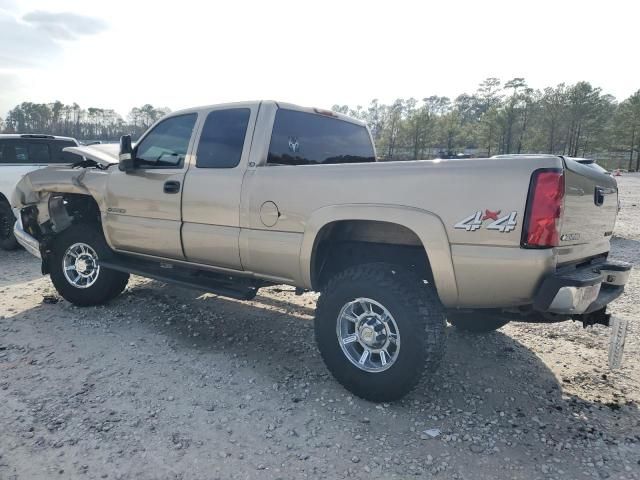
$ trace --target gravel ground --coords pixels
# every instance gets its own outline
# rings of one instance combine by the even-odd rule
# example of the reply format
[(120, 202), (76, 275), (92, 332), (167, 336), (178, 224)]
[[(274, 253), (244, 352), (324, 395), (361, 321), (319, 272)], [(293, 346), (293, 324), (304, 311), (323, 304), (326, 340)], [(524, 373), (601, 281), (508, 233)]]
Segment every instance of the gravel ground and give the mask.
[[(562, 479), (591, 478), (640, 479), (640, 392), (639, 349), (640, 275), (634, 270), (625, 296), (613, 304), (612, 311), (631, 320), (623, 368), (612, 372), (607, 367), (608, 328), (584, 328), (573, 321), (554, 325), (510, 324), (494, 334), (475, 336), (448, 329), (448, 352), (441, 370), (400, 403), (376, 405), (351, 396), (329, 376), (314, 345), (312, 319), (316, 296), (310, 293), (297, 298), (290, 287), (264, 289), (252, 302), (242, 303), (134, 277), (125, 293), (105, 307), (79, 309), (57, 298), (48, 278), (40, 276), (38, 262), (23, 251), (0, 253), (0, 479), (76, 478), (159, 479), (325, 478)], [(613, 257), (640, 264), (640, 176), (626, 175), (620, 178), (622, 208), (613, 242)], [(434, 439), (425, 432), (431, 428), (441, 431)]]

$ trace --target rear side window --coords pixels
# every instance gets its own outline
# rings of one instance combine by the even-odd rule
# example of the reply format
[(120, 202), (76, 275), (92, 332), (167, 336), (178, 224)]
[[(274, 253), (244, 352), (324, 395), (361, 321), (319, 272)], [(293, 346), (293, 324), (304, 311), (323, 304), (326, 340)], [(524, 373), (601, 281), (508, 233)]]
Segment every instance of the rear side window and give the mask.
[(242, 154), (250, 113), (250, 109), (244, 108), (211, 111), (207, 116), (199, 142), (197, 153), (196, 166), (200, 168), (234, 168), (239, 164)]
[(284, 109), (279, 109), (276, 114), (270, 145), (268, 157), (268, 164), (275, 165), (304, 165), (371, 162), (375, 161), (374, 151), (370, 137), (365, 127), (332, 117)]
[(50, 163), (50, 156), (48, 146), (46, 142), (26, 142), (22, 140), (8, 140), (1, 143), (0, 163), (7, 164), (45, 164)]
[(51, 161), (50, 157), (49, 148), (48, 144), (43, 142), (36, 143), (28, 143), (28, 159), (29, 163), (38, 164), (47, 164)]
[(75, 142), (69, 141), (56, 141), (49, 144), (50, 150), (51, 159), (51, 163), (74, 163), (80, 161), (82, 158), (78, 155), (71, 153), (67, 152), (63, 152), (63, 149), (67, 147), (73, 147), (77, 146)]
[(0, 143), (0, 163), (8, 164), (28, 163), (28, 157), (27, 144), (13, 140), (6, 140), (1, 142)]

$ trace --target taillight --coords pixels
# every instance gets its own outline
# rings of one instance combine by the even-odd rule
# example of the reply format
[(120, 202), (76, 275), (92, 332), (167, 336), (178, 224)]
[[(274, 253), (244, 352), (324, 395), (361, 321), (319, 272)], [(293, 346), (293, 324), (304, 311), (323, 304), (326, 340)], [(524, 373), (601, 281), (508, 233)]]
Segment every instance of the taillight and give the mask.
[(533, 173), (530, 184), (525, 221), (522, 237), (522, 246), (526, 248), (547, 248), (559, 245), (559, 225), (562, 213), (564, 192), (564, 178), (562, 169), (539, 169)]

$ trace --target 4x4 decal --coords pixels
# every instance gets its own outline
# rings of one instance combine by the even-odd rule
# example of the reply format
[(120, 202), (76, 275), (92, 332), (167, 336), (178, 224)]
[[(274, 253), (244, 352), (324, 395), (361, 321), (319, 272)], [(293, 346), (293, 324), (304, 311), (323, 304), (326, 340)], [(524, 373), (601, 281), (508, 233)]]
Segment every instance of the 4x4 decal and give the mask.
[(471, 232), (478, 230), (483, 227), (485, 220), (492, 220), (492, 222), (484, 227), (488, 230), (494, 230), (503, 233), (507, 233), (515, 230), (517, 223), (517, 212), (513, 211), (506, 215), (500, 216), (501, 210), (493, 211), (485, 209), (484, 213), (480, 210), (475, 212), (454, 225), (454, 228), (461, 229)]

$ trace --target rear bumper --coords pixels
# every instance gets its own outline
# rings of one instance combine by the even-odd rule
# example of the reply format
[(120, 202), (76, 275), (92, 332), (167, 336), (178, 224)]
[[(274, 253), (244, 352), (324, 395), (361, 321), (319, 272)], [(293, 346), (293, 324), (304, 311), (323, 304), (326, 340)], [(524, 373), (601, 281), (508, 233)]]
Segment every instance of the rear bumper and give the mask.
[(14, 227), (14, 233), (15, 237), (19, 244), (23, 246), (27, 251), (38, 258), (42, 258), (40, 248), (40, 244), (38, 240), (26, 232), (24, 231), (22, 223), (20, 216), (19, 215)]
[(587, 314), (601, 309), (621, 295), (628, 280), (632, 265), (626, 262), (610, 261), (601, 261), (576, 268), (572, 267), (562, 268), (558, 270), (544, 279), (534, 299), (534, 309), (540, 312), (569, 315)]

